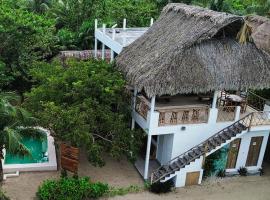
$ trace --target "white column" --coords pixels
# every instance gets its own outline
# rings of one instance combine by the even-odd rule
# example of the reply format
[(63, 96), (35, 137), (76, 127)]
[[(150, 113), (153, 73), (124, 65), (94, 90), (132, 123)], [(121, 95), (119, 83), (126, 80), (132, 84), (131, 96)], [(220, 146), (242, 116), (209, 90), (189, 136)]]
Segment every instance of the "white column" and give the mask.
[[(94, 57), (97, 58), (97, 45), (98, 41), (95, 36), (94, 52)], [(95, 19), (95, 32), (97, 29), (98, 21), (99, 20)]]
[[(114, 52), (111, 48), (111, 58), (110, 62), (113, 62), (114, 58)], [(116, 32), (114, 28), (113, 27), (112, 40), (115, 40), (115, 36)]]
[(150, 26), (152, 26), (154, 22), (154, 21), (153, 17), (152, 19), (151, 17)]
[(150, 121), (148, 133), (147, 147), (146, 154), (145, 165), (144, 174), (144, 178), (145, 180), (148, 179), (149, 162), (150, 156), (150, 151), (152, 135), (151, 124), (151, 117), (153, 116), (155, 105), (155, 97), (152, 97), (151, 100), (150, 117), (149, 119)]
[[(105, 45), (106, 44), (102, 43), (102, 60), (106, 59), (105, 58)], [(106, 27), (105, 23), (104, 25), (103, 23), (103, 33), (105, 36)]]
[(219, 91), (215, 91), (214, 94), (212, 104), (212, 108), (216, 108), (217, 101), (218, 97)]
[(126, 28), (126, 19), (123, 19), (123, 29), (125, 32)]
[(148, 133), (147, 146), (146, 154), (145, 165), (144, 174), (144, 178), (145, 180), (148, 179), (148, 174), (149, 164), (150, 154), (151, 140), (152, 136)]
[(235, 117), (234, 121), (238, 121), (240, 118), (241, 110), (241, 106), (236, 106), (235, 113)]
[[(136, 102), (137, 90), (135, 87), (134, 89), (132, 103), (132, 112), (135, 112), (136, 106)], [(133, 114), (132, 116), (132, 121), (131, 130), (134, 130), (135, 126), (135, 119), (133, 118)]]

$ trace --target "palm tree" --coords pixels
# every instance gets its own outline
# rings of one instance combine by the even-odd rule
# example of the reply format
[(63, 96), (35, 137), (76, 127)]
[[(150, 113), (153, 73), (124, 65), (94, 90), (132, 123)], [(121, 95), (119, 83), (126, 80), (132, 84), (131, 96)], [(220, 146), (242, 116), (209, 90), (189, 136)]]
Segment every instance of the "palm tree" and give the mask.
[[(0, 158), (4, 160), (3, 150), (4, 148), (11, 153), (23, 156), (25, 155), (29, 155), (30, 153), (29, 149), (21, 143), (21, 136), (19, 132), (20, 126), (26, 126), (33, 122), (33, 119), (28, 112), (23, 109), (19, 106), (19, 97), (13, 93), (2, 93), (0, 96)], [(0, 162), (0, 181), (4, 180), (3, 179), (3, 169), (2, 162)]]

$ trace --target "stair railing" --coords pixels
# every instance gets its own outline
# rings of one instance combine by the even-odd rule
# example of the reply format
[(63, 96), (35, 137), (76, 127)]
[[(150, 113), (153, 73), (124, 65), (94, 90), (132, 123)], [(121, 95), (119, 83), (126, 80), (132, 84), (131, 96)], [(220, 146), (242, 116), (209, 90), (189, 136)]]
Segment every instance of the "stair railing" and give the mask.
[[(158, 178), (158, 179), (154, 181), (153, 179), (154, 177), (154, 173), (158, 172), (159, 170), (165, 166), (168, 166), (175, 161), (183, 157), (189, 153), (194, 149), (201, 147), (203, 147), (209, 143), (207, 142), (220, 134), (226, 130), (227, 130), (235, 125), (240, 123), (244, 125), (248, 128), (250, 129), (252, 120), (253, 113), (251, 113), (241, 119), (235, 122), (229, 126), (219, 131), (215, 134), (210, 137), (199, 144), (195, 146), (178, 156), (169, 161), (165, 164), (161, 166), (153, 172), (152, 171), (151, 178), (151, 183), (157, 182), (159, 180), (165, 177), (171, 173), (166, 173)], [(202, 155), (206, 153), (208, 148), (207, 149), (203, 151)], [(193, 157), (195, 158), (189, 162), (191, 162), (197, 159), (197, 157)]]
[[(199, 144), (195, 146), (178, 156), (169, 161), (165, 164), (161, 166), (153, 172), (152, 171), (151, 178), (151, 183), (154, 183), (170, 174), (169, 172), (164, 174), (157, 179), (156, 180), (152, 180), (154, 179), (154, 173), (158, 172), (159, 170), (165, 166), (168, 166), (175, 161), (183, 157), (192, 151), (197, 148), (202, 147), (204, 148), (204, 149), (201, 155), (200, 156), (207, 153), (208, 152), (208, 145), (208, 141), (214, 138), (223, 132), (231, 128), (240, 123), (246, 127), (248, 127), (247, 128), (249, 132), (252, 126), (266, 125), (270, 125), (270, 111), (262, 111), (260, 112), (254, 112), (250, 113), (244, 117), (239, 120), (235, 122), (229, 126), (219, 131), (215, 134), (210, 137)], [(199, 157), (197, 156), (190, 160), (190, 162), (191, 162), (197, 159)], [(205, 148), (203, 147), (207, 147), (207, 148)]]

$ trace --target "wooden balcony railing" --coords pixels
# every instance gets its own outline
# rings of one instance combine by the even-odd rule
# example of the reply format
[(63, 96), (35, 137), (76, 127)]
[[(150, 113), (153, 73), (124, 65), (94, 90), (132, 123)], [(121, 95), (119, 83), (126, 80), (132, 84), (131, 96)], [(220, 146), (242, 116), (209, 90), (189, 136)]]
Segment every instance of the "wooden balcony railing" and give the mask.
[(138, 113), (145, 119), (147, 119), (147, 115), (149, 110), (150, 109), (148, 100), (143, 96), (142, 95), (138, 95), (136, 98), (136, 105), (135, 109), (137, 113)]
[(247, 98), (247, 102), (248, 106), (252, 107), (252, 108), (257, 110), (259, 111), (263, 111), (264, 109), (264, 107), (266, 103), (267, 99), (264, 98), (250, 91), (249, 90)]
[(254, 112), (252, 116), (251, 122), (251, 126), (269, 125), (270, 125), (270, 111), (264, 111), (259, 112)]
[(162, 108), (156, 110), (159, 112), (159, 126), (173, 125), (182, 124), (189, 124), (206, 123), (208, 122), (209, 112), (209, 106), (202, 106), (200, 107), (192, 107), (182, 108), (184, 107), (178, 108), (164, 109)]
[(220, 106), (219, 105), (218, 110), (217, 122), (227, 122), (234, 121), (236, 116), (236, 111), (237, 107), (235, 106)]

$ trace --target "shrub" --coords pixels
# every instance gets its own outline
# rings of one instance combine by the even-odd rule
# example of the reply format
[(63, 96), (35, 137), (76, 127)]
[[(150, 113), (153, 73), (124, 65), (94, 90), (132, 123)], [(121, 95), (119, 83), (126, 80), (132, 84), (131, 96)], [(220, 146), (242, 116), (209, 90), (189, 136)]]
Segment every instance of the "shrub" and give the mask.
[(107, 196), (112, 197), (119, 195), (121, 196), (125, 195), (129, 193), (136, 193), (142, 190), (143, 188), (140, 187), (135, 185), (129, 185), (131, 186), (119, 188), (111, 187), (109, 192), (108, 192)]
[(76, 179), (72, 178), (62, 178), (58, 180), (48, 180), (44, 182), (43, 183), (39, 188), (37, 193), (37, 197), (41, 200), (83, 200), (89, 198), (98, 198), (105, 194), (109, 189), (109, 188), (107, 184), (99, 183), (91, 183), (88, 177), (85, 177)]
[(240, 175), (241, 176), (247, 176), (247, 168), (245, 167), (240, 167), (238, 170), (238, 172)]
[(259, 171), (260, 176), (264, 175), (264, 169), (262, 168), (260, 168)]
[(1, 189), (0, 191), (0, 200), (10, 200), (10, 197), (9, 199)]
[(217, 173), (217, 177), (219, 177), (224, 178), (226, 175), (226, 171), (224, 170), (219, 170)]
[(171, 191), (173, 186), (174, 186), (174, 182), (171, 180), (165, 182), (164, 183), (160, 182), (157, 182), (153, 184), (151, 184), (150, 189), (151, 192), (159, 194), (160, 193), (167, 193)]

